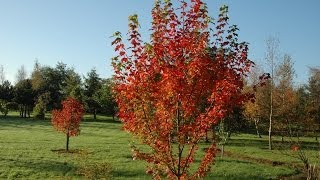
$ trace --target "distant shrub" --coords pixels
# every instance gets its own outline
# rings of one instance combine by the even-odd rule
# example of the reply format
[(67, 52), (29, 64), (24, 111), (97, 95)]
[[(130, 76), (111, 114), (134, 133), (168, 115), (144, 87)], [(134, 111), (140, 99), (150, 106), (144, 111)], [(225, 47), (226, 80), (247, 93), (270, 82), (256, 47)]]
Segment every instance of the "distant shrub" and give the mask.
[(83, 166), (78, 169), (77, 173), (82, 176), (83, 176), (88, 179), (111, 179), (111, 173), (112, 169), (109, 163), (98, 163), (90, 164), (84, 163)]

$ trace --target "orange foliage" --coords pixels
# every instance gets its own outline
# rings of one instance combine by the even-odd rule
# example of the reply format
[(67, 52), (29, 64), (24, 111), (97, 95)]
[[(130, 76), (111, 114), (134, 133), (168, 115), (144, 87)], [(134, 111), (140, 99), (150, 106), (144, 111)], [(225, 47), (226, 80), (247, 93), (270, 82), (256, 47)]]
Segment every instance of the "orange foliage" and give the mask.
[(215, 26), (215, 31), (210, 30), (211, 20), (208, 16), (206, 5), (200, 0), (192, 0), (191, 4), (182, 1), (179, 10), (174, 9), (170, 1), (157, 1), (152, 11), (152, 34), (150, 43), (143, 43), (138, 30), (139, 25), (137, 15), (129, 16), (129, 37), (130, 47), (126, 49), (120, 33), (116, 31), (113, 43), (118, 54), (113, 60), (113, 65), (115, 72), (115, 92), (119, 110), (119, 118), (123, 121), (125, 130), (132, 133), (153, 149), (152, 153), (144, 153), (133, 146), (134, 158), (146, 160), (150, 165), (146, 172), (156, 178), (165, 175), (169, 178), (174, 179), (202, 178), (209, 171), (216, 153), (216, 145), (212, 144), (207, 150), (197, 171), (193, 174), (189, 174), (190, 164), (194, 162), (195, 155), (198, 149), (198, 143), (210, 128), (215, 125), (231, 111), (233, 107), (241, 105), (254, 96), (249, 93), (241, 93), (244, 86), (243, 78), (249, 71), (254, 62), (247, 59), (248, 49), (247, 43), (238, 41), (237, 26), (228, 26), (227, 6), (220, 7), (220, 13)]
[(64, 101), (62, 103), (62, 110), (53, 110), (52, 113), (52, 119), (51, 121), (53, 126), (56, 130), (61, 132), (69, 136), (76, 136), (79, 134), (80, 130), (80, 128), (79, 130), (81, 120), (84, 113), (84, 109), (82, 104), (75, 99), (71, 97), (69, 97)]

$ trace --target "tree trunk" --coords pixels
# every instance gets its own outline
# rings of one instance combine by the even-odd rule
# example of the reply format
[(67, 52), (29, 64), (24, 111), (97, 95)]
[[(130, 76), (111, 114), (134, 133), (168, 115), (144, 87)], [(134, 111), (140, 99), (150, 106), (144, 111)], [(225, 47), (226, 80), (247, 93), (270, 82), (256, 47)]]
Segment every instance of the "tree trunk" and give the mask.
[(270, 107), (269, 122), (269, 138), (268, 136), (269, 144), (269, 150), (272, 150), (272, 124), (273, 108), (273, 90), (271, 87), (270, 98)]
[(216, 137), (215, 136), (214, 126), (212, 126), (212, 142), (215, 142), (216, 138), (215, 140)]
[(20, 105), (20, 117), (24, 118), (23, 117), (23, 105)]
[(95, 108), (94, 111), (94, 119), (96, 119), (96, 113), (97, 113)]
[(260, 132), (259, 134), (258, 120), (256, 117), (254, 120), (255, 124), (256, 132), (260, 139), (261, 137), (262, 139)]
[(69, 151), (69, 139), (70, 135), (69, 137), (69, 132), (67, 132), (66, 141), (66, 151)]
[(232, 132), (230, 130), (227, 134), (228, 140), (232, 137), (231, 136)]
[(27, 105), (28, 109), (28, 116), (30, 119), (30, 107), (28, 106)]
[(270, 115), (269, 129), (269, 134), (268, 138), (269, 142), (269, 150), (272, 150), (272, 119)]
[(226, 145), (222, 144), (221, 149), (221, 158), (223, 158), (224, 154), (224, 146)]
[(24, 118), (28, 117), (27, 116), (27, 105), (25, 105), (24, 108)]
[(206, 135), (205, 140), (206, 143), (209, 143), (208, 132), (209, 131), (206, 131)]

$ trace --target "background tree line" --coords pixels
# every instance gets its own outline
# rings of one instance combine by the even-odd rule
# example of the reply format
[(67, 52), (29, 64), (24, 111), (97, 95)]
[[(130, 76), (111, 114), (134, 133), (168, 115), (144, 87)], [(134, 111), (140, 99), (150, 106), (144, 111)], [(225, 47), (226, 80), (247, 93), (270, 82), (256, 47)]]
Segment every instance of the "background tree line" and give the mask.
[[(270, 39), (266, 52), (266, 61), (267, 66), (256, 65), (251, 75), (247, 78), (246, 91), (254, 91), (256, 98), (254, 102), (249, 102), (243, 107), (237, 107), (234, 112), (227, 117), (218, 128), (222, 129), (226, 136), (230, 137), (232, 133), (253, 130), (260, 136), (269, 132), (269, 136), (273, 135), (288, 136), (298, 132), (312, 134), (317, 139), (319, 135), (320, 125), (320, 67), (309, 67), (309, 78), (307, 83), (296, 85), (293, 80), (295, 75), (294, 64), (290, 54), (280, 55), (278, 48), (278, 43), (276, 39)], [(15, 85), (6, 80), (3, 66), (0, 66), (0, 110), (2, 114), (6, 115), (9, 110), (18, 110), (21, 117), (30, 117), (31, 112), (33, 112), (33, 116), (41, 119), (45, 118), (45, 113), (55, 109), (60, 108), (61, 101), (70, 96), (76, 98), (85, 105), (85, 109), (87, 113), (92, 113), (95, 119), (98, 112), (114, 117), (117, 107), (112, 94), (112, 79), (104, 79), (99, 76), (94, 68), (82, 77), (72, 68), (61, 62), (58, 62), (55, 67), (45, 66), (36, 61), (30, 77), (29, 78), (23, 65), (17, 71)], [(271, 72), (271, 78), (267, 80), (265, 86), (259, 87), (255, 87), (259, 80), (259, 76), (264, 72)]]
[(23, 118), (30, 117), (31, 112), (33, 112), (33, 117), (41, 119), (45, 119), (45, 112), (60, 108), (61, 101), (70, 96), (75, 98), (84, 104), (87, 113), (92, 113), (95, 119), (98, 112), (114, 117), (116, 110), (116, 104), (113, 98), (111, 89), (112, 83), (112, 79), (104, 79), (99, 76), (94, 68), (89, 71), (86, 75), (82, 77), (72, 68), (61, 62), (58, 62), (55, 67), (53, 67), (42, 65), (37, 61), (35, 61), (33, 71), (29, 77), (23, 65), (18, 70), (16, 76), (16, 81), (14, 85), (6, 79), (3, 66), (0, 66), (0, 111), (6, 116), (9, 110), (18, 110)]
[[(272, 136), (275, 135), (286, 136), (290, 137), (304, 135), (314, 135), (317, 141), (320, 128), (320, 67), (309, 67), (309, 75), (308, 82), (298, 85), (294, 83), (295, 72), (294, 67), (294, 62), (289, 54), (285, 54), (283, 55), (279, 53), (279, 40), (273, 37), (272, 37), (267, 40), (267, 45), (265, 61), (267, 65), (265, 67), (257, 65), (251, 75), (247, 80), (247, 90), (251, 91), (255, 91), (256, 98), (254, 102), (247, 103), (244, 108), (244, 117), (254, 125), (258, 136), (260, 136), (260, 132), (265, 133), (268, 131), (269, 137), (269, 149), (272, 149)], [(270, 72), (270, 79), (267, 80), (265, 86), (259, 87), (255, 87), (256, 82), (259, 80), (259, 75), (263, 72)]]
[[(281, 136), (283, 141), (284, 137), (294, 137), (305, 135), (314, 136), (317, 142), (320, 130), (320, 67), (309, 67), (309, 76), (308, 81), (302, 84), (297, 84), (293, 81), (295, 76), (294, 61), (289, 54), (281, 54), (279, 48), (279, 40), (273, 36), (266, 40), (266, 49), (265, 64), (256, 64), (250, 74), (246, 79), (246, 84), (243, 91), (251, 92), (255, 94), (255, 100), (248, 102), (242, 107), (236, 107), (231, 114), (224, 118), (218, 126), (213, 128), (219, 129), (218, 133), (219, 139), (225, 141), (230, 137), (232, 133), (245, 132), (256, 133), (258, 137), (269, 134), (269, 149), (273, 149), (272, 144), (272, 139), (274, 135)], [(270, 78), (266, 80), (263, 86), (256, 86), (261, 79), (264, 72), (270, 73)], [(213, 140), (216, 135), (213, 134)], [(206, 141), (209, 140), (207, 135)]]

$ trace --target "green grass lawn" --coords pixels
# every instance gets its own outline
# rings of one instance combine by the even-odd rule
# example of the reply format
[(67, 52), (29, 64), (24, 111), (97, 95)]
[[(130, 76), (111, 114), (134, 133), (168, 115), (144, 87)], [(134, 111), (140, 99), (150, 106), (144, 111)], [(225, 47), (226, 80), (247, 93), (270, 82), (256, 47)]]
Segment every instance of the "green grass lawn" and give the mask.
[[(22, 119), (13, 114), (6, 118), (0, 115), (0, 178), (15, 179), (80, 179), (85, 177), (80, 172), (84, 171), (87, 174), (103, 173), (103, 170), (96, 170), (105, 165), (111, 170), (109, 179), (152, 179), (145, 174), (146, 163), (132, 159), (129, 143), (133, 140), (129, 134), (121, 130), (121, 123), (114, 121), (110, 118), (98, 116), (98, 120), (91, 119), (91, 116), (86, 116), (84, 121), (81, 124), (81, 135), (70, 138), (70, 149), (74, 151), (73, 153), (65, 153), (58, 150), (65, 149), (65, 136), (55, 131), (52, 127), (49, 120)], [(295, 167), (301, 163), (298, 160), (287, 155), (293, 153), (276, 150), (271, 151), (267, 150), (267, 137), (260, 139), (253, 135), (242, 134), (232, 137), (225, 149), (227, 154), (222, 158), (218, 155), (216, 162), (206, 179), (275, 179), (285, 176), (291, 176), (298, 173)], [(312, 162), (318, 163), (317, 150), (306, 151), (310, 157)], [(310, 147), (317, 144), (312, 138), (302, 139), (309, 142)], [(199, 149), (201, 155), (206, 145), (204, 142)]]

